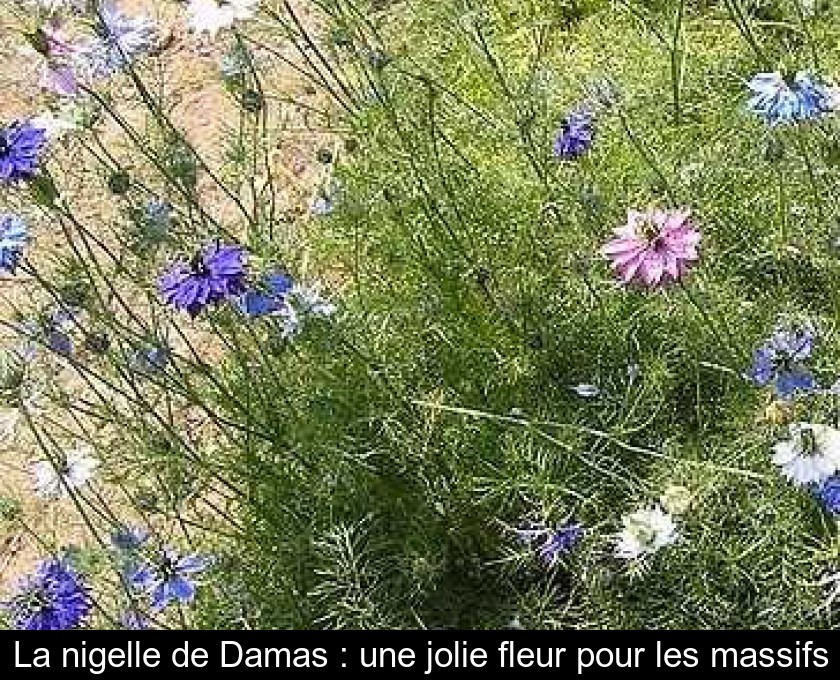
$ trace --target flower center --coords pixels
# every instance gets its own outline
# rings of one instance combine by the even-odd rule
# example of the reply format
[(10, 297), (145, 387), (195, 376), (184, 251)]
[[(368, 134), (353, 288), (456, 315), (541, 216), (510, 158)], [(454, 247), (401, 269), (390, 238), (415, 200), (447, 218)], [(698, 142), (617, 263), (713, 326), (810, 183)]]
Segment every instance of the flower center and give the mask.
[(209, 270), (204, 260), (203, 253), (199, 252), (191, 259), (190, 266), (195, 275), (204, 277), (209, 275)]
[(0, 131), (0, 156), (4, 156), (4, 155), (8, 154), (11, 149), (10, 145), (5, 134)]
[(640, 234), (651, 246), (656, 247), (660, 239), (660, 228), (649, 219), (644, 219), (638, 228)]
[(796, 82), (796, 76), (795, 72), (786, 72), (782, 77), (783, 82), (787, 88), (794, 91), (798, 88), (798, 84)]
[(810, 429), (801, 430), (800, 437), (800, 452), (802, 456), (816, 456), (821, 452), (814, 432)]
[(177, 569), (171, 557), (165, 556), (162, 561), (160, 566), (161, 576), (164, 581), (171, 581), (177, 574)]
[(632, 536), (646, 549), (652, 548), (656, 540), (657, 533), (653, 527), (646, 521), (640, 519), (636, 519), (629, 528)]
[(43, 588), (39, 586), (28, 591), (22, 598), (19, 605), (28, 612), (40, 612), (50, 607), (51, 601), (49, 594), (45, 592)]
[(68, 477), (71, 472), (71, 467), (65, 455), (60, 455), (60, 458), (56, 462), (56, 471), (59, 476), (63, 478)]
[(794, 363), (793, 358), (786, 354), (781, 354), (773, 357), (772, 362), (773, 368), (775, 372), (781, 372), (788, 373), (793, 371)]

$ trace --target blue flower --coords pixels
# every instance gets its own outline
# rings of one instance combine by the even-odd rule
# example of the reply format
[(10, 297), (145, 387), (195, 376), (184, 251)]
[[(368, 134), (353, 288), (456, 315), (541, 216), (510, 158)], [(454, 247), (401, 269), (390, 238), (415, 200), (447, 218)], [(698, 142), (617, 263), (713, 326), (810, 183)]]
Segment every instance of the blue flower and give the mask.
[(180, 556), (172, 550), (165, 550), (162, 555), (160, 562), (156, 565), (147, 565), (137, 568), (129, 577), (129, 581), (133, 586), (146, 591), (151, 595), (151, 607), (156, 611), (164, 609), (169, 603), (174, 601), (185, 604), (191, 603), (195, 597), (196, 585), (191, 576), (202, 572), (211, 564), (209, 559), (198, 555)]
[(583, 539), (584, 532), (582, 527), (579, 523), (569, 522), (553, 529), (540, 525), (529, 524), (524, 527), (515, 530), (519, 539), (529, 545), (537, 544), (536, 549), (537, 554), (548, 566), (552, 566), (563, 556), (569, 553)]
[(46, 132), (42, 129), (25, 122), (14, 122), (0, 130), (0, 182), (9, 183), (22, 180), (30, 180), (36, 176), (39, 166), (39, 158), (46, 141)]
[(824, 481), (814, 489), (814, 493), (823, 505), (826, 511), (834, 515), (840, 515), (840, 475), (835, 474)]
[(569, 553), (580, 541), (583, 537), (583, 529), (581, 525), (577, 523), (568, 523), (548, 532), (542, 544), (537, 551), (539, 556), (548, 566), (552, 566), (563, 556)]
[(16, 215), (3, 213), (0, 217), (0, 269), (14, 274), (29, 240), (28, 230), (24, 221)]
[(153, 346), (139, 349), (132, 355), (129, 361), (129, 367), (136, 372), (147, 374), (152, 374), (163, 370), (169, 361), (170, 356), (170, 352), (168, 348), (159, 346)]
[(747, 85), (752, 94), (748, 104), (751, 111), (763, 118), (768, 125), (773, 126), (789, 123), (797, 123), (817, 119), (833, 111), (835, 107), (835, 95), (830, 87), (811, 74), (800, 71), (792, 78), (786, 78), (777, 72), (756, 74)]
[(73, 341), (69, 333), (76, 323), (76, 311), (66, 307), (62, 307), (57, 309), (50, 314), (44, 325), (45, 343), (48, 348), (55, 353), (68, 358), (72, 355), (74, 347)]
[(773, 383), (778, 396), (783, 399), (791, 399), (797, 392), (808, 393), (813, 392), (817, 387), (816, 381), (803, 362), (809, 358), (813, 351), (816, 335), (810, 327), (796, 329), (779, 329), (754, 354), (753, 366), (747, 374), (748, 378), (761, 387)]
[(575, 160), (588, 151), (592, 145), (595, 133), (592, 114), (584, 108), (577, 108), (567, 115), (562, 123), (554, 142), (554, 156), (562, 160)]
[(125, 552), (135, 552), (141, 548), (145, 544), (149, 537), (149, 531), (141, 527), (121, 527), (112, 533), (111, 540), (112, 544), (119, 550)]
[(77, 628), (83, 623), (91, 609), (91, 603), (87, 588), (79, 575), (63, 560), (53, 559), (41, 563), (34, 574), (25, 582), (19, 592), (5, 606), (10, 613), (15, 628), (22, 630), (67, 630)]
[(237, 304), (241, 312), (247, 316), (253, 318), (275, 314), (280, 314), (287, 310), (289, 304), (288, 297), (292, 290), (294, 285), (293, 279), (285, 273), (275, 272), (263, 277), (260, 285), (245, 292), (237, 299)]
[(73, 352), (73, 342), (69, 335), (59, 330), (49, 330), (46, 336), (46, 344), (49, 349), (58, 355), (69, 358)]
[(119, 619), (123, 629), (130, 630), (149, 630), (151, 627), (151, 621), (141, 613), (137, 611), (132, 610), (124, 613)]
[(177, 309), (185, 311), (194, 317), (208, 306), (243, 293), (245, 286), (245, 250), (239, 245), (223, 245), (216, 243), (207, 246), (197, 253), (189, 263), (179, 261), (173, 264), (159, 279), (159, 288), (165, 302)]

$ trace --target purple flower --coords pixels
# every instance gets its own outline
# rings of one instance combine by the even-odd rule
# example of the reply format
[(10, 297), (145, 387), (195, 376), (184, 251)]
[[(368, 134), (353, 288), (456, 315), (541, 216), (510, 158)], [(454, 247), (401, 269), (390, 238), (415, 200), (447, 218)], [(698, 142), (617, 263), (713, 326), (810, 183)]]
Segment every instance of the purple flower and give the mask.
[(563, 556), (569, 553), (579, 542), (583, 536), (583, 530), (580, 524), (574, 523), (568, 523), (553, 530), (549, 530), (542, 544), (537, 551), (538, 555), (548, 566), (552, 566)]
[(536, 553), (547, 566), (552, 566), (563, 556), (569, 553), (580, 541), (583, 537), (584, 532), (582, 527), (579, 523), (569, 522), (553, 529), (547, 527), (543, 525), (529, 525), (515, 530), (519, 539), (529, 545), (536, 545)]
[(814, 493), (823, 505), (826, 511), (834, 515), (840, 515), (840, 475), (835, 474), (824, 481), (814, 489)]
[(41, 563), (34, 574), (26, 580), (19, 591), (5, 607), (10, 613), (15, 628), (22, 630), (67, 630), (77, 628), (81, 625), (91, 610), (91, 603), (87, 588), (81, 578), (64, 560), (52, 559)]
[(44, 89), (52, 92), (60, 96), (73, 97), (79, 93), (79, 84), (74, 66), (72, 62), (76, 52), (76, 47), (69, 42), (63, 30), (61, 21), (53, 17), (49, 22), (45, 23), (33, 36), (33, 41), (36, 48), (45, 59), (39, 84)]
[(758, 385), (763, 386), (773, 383), (778, 396), (783, 399), (791, 399), (797, 392), (808, 393), (814, 391), (817, 387), (816, 381), (803, 362), (812, 354), (816, 337), (814, 331), (809, 327), (794, 329), (779, 329), (754, 353), (753, 365), (746, 376)]
[(73, 352), (73, 343), (71, 338), (66, 334), (58, 330), (50, 330), (46, 336), (46, 344), (49, 349), (58, 355), (69, 358)]
[(580, 157), (589, 150), (593, 142), (595, 133), (592, 114), (584, 108), (577, 108), (567, 115), (563, 121), (554, 142), (554, 156), (562, 160), (574, 160)]
[(288, 298), (293, 288), (294, 283), (291, 277), (284, 273), (274, 272), (264, 276), (259, 286), (249, 289), (238, 298), (237, 303), (241, 312), (251, 318), (283, 313), (288, 308), (289, 302)]
[(17, 121), (0, 130), (0, 182), (9, 183), (24, 180), (29, 180), (35, 177), (39, 166), (39, 156), (46, 142), (46, 131), (29, 123)]
[(158, 565), (147, 565), (137, 568), (129, 577), (129, 581), (133, 586), (146, 591), (151, 595), (151, 605), (153, 610), (158, 611), (162, 610), (172, 601), (185, 604), (191, 603), (195, 597), (196, 583), (189, 577), (202, 572), (210, 565), (210, 559), (198, 555), (180, 556), (172, 550), (164, 550)]
[(0, 270), (14, 274), (29, 240), (28, 230), (24, 221), (18, 216), (11, 214), (0, 214)]
[(176, 309), (185, 311), (194, 317), (208, 306), (238, 295), (244, 291), (246, 274), (245, 267), (246, 251), (240, 246), (215, 243), (207, 246), (197, 253), (189, 263), (179, 261), (173, 264), (159, 279), (159, 288), (165, 302)]

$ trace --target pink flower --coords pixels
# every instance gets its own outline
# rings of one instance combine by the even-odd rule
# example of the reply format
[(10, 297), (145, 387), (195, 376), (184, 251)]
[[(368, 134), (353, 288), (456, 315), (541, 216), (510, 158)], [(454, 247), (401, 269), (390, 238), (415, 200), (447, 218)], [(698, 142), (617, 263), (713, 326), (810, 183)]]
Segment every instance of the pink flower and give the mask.
[(70, 66), (55, 64), (47, 62), (43, 67), (39, 84), (41, 88), (60, 96), (71, 97), (77, 95), (79, 91), (79, 86), (74, 69)]
[(685, 275), (689, 268), (699, 257), (697, 248), (701, 238), (700, 233), (690, 223), (688, 209), (671, 211), (653, 210), (642, 212), (629, 210), (627, 223), (615, 230), (616, 237), (601, 248), (600, 252), (610, 260), (612, 268), (624, 284), (639, 283), (650, 288), (657, 288), (679, 280)]
[(41, 88), (52, 92), (60, 96), (74, 96), (78, 94), (79, 85), (72, 62), (76, 49), (73, 45), (68, 42), (59, 22), (54, 20), (47, 23), (40, 30), (43, 44), (40, 50), (45, 59), (39, 84)]

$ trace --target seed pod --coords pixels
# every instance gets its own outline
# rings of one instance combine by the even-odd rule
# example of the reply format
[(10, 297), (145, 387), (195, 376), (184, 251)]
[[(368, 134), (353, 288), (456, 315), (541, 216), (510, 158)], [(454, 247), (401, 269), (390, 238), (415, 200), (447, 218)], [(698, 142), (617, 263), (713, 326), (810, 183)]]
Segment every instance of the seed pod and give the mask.
[(121, 196), (126, 194), (129, 190), (131, 186), (131, 178), (127, 171), (123, 170), (119, 170), (111, 174), (111, 175), (108, 179), (108, 188), (114, 195)]

